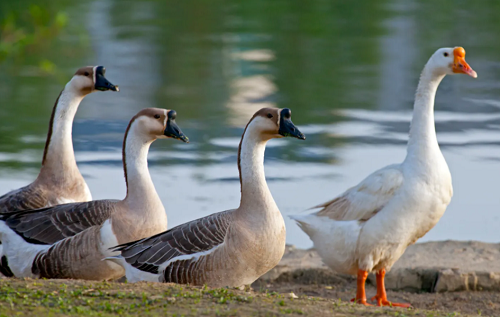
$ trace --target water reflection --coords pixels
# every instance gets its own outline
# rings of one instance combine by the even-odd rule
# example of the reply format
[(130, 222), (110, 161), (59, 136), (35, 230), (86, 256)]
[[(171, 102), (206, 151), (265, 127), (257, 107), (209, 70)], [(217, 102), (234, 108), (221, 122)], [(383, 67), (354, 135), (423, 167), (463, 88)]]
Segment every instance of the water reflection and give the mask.
[[(84, 99), (73, 128), (77, 158), (95, 198), (122, 198), (125, 192), (120, 153), (121, 142), (128, 119), (141, 108), (153, 106), (177, 110), (179, 123), (191, 140), (191, 144), (169, 141), (155, 142), (150, 155), (150, 167), (154, 181), (165, 204), (171, 226), (209, 213), (236, 207), (240, 203), (236, 151), (243, 128), (255, 111), (262, 107), (290, 107), (293, 111), (293, 120), (307, 136), (307, 141), (283, 139), (270, 141), (266, 154), (266, 173), (271, 190), (284, 215), (296, 213), (334, 197), (376, 169), (404, 158), (414, 93), (422, 67), (434, 50), (444, 45), (463, 45), (467, 51), (467, 60), (480, 76), (476, 81), (461, 75), (446, 78), (441, 85), (436, 99), (436, 127), (440, 143), (453, 175), (455, 194), (443, 221), (423, 239), (473, 239), (497, 242), (500, 223), (496, 176), (500, 171), (499, 44), (496, 40), (500, 25), (495, 13), (500, 9), (497, 1), (463, 1), (459, 7), (454, 2), (416, 1), (339, 1), (318, 0), (303, 2), (253, 0), (232, 2), (125, 0), (83, 1), (45, 0), (37, 2), (53, 13), (62, 10), (67, 13), (69, 24), (63, 34), (13, 63), (0, 64), (0, 111), (2, 118), (0, 129), (0, 193), (21, 186), (32, 180), (37, 174), (52, 105), (59, 92), (76, 68), (89, 64), (101, 64), (107, 67), (107, 77), (121, 86), (120, 94), (96, 93)], [(0, 0), (0, 21), (10, 12), (21, 12), (32, 0)], [(303, 247), (312, 245), (303, 233), (287, 219), (288, 241)], [(35, 71), (41, 58), (52, 60), (58, 67), (54, 76)]]

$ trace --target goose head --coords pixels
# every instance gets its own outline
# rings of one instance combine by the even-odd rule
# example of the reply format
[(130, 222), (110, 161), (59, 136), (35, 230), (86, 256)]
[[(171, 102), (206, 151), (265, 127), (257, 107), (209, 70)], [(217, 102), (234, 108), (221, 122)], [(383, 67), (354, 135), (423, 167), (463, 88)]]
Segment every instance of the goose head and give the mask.
[(431, 57), (428, 64), (432, 69), (435, 75), (443, 75), (464, 74), (468, 75), (474, 78), (477, 78), (477, 74), (468, 64), (465, 60), (465, 50), (461, 47), (456, 47), (454, 48), (441, 48), (436, 51)]
[(305, 140), (305, 136), (293, 123), (291, 119), (291, 110), (287, 108), (282, 109), (272, 108), (263, 108), (256, 112), (246, 128), (251, 127), (252, 132), (260, 134), (265, 141), (273, 138), (292, 137)]
[(176, 117), (176, 110), (171, 110), (156, 108), (147, 108), (140, 111), (131, 121), (137, 128), (137, 130), (146, 135), (153, 140), (161, 138), (171, 138), (180, 140), (189, 144), (189, 139), (183, 133), (175, 121)]
[(69, 84), (72, 89), (79, 92), (84, 95), (91, 93), (98, 90), (101, 91), (105, 91), (109, 90), (114, 91), (119, 91), (119, 87), (114, 85), (105, 78), (105, 68), (102, 66), (86, 66), (88, 67), (83, 67), (77, 70), (73, 77), (68, 84)]

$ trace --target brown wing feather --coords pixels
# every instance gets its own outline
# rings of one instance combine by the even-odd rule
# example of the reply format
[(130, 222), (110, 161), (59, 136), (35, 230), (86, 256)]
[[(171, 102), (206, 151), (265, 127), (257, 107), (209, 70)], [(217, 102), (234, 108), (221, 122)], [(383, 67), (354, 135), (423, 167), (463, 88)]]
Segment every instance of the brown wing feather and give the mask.
[(44, 191), (39, 188), (33, 187), (35, 186), (29, 185), (21, 188), (10, 192), (0, 197), (0, 214), (30, 209), (42, 208), (48, 205), (49, 199)]
[(38, 244), (52, 244), (68, 237), (70, 237), (91, 227), (99, 225), (106, 221), (114, 210), (114, 203), (117, 201), (109, 200), (98, 200), (88, 202), (65, 204), (39, 209), (22, 211), (18, 212), (1, 215), (0, 219), (4, 220), (9, 227), (21, 236), (28, 242)]
[(185, 283), (190, 283), (186, 270), (194, 264), (183, 261), (175, 261), (175, 258), (184, 255), (188, 255), (207, 251), (223, 243), (231, 222), (230, 215), (227, 211), (218, 213), (186, 223), (154, 236), (144, 239), (122, 245), (115, 248), (116, 251), (121, 251), (121, 256), (130, 264), (136, 268), (143, 271), (157, 274), (161, 265), (169, 261), (174, 260), (165, 268), (164, 277), (166, 282)]

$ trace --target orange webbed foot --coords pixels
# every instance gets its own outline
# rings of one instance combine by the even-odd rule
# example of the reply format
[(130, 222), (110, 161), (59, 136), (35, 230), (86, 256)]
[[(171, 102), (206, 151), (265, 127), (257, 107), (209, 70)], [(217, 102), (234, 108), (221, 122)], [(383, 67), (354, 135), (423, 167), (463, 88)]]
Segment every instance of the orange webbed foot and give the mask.
[(394, 307), (409, 308), (413, 306), (409, 303), (398, 303), (392, 302), (385, 300), (387, 301), (382, 301), (380, 305), (379, 303), (379, 306), (389, 306)]
[(379, 298), (378, 296), (375, 296), (371, 298), (371, 301), (375, 301), (377, 302), (377, 306), (382, 306), (397, 307), (408, 308), (412, 307), (411, 304), (407, 303), (399, 303), (391, 302), (386, 299)]
[(377, 295), (371, 298), (372, 301), (376, 301), (378, 306), (385, 306), (398, 307), (407, 308), (411, 307), (411, 304), (407, 303), (397, 303), (391, 302), (387, 300), (387, 295), (386, 293), (384, 280), (386, 272), (385, 268), (384, 268), (380, 270), (380, 271), (376, 273), (377, 287)]

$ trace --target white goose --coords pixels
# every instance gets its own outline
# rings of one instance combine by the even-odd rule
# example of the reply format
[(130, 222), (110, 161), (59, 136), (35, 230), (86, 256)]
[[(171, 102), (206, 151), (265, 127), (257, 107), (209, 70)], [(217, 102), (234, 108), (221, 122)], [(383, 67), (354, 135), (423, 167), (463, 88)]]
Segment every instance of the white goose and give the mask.
[(323, 207), (320, 211), (313, 214), (292, 216), (313, 241), (316, 249), (326, 264), (335, 271), (346, 274), (357, 275), (357, 285), (356, 302), (367, 305), (364, 285), (369, 272), (376, 271), (377, 294), (372, 300), (376, 299), (379, 306), (388, 305), (406, 307), (411, 305), (389, 302), (386, 295), (384, 281), (385, 274), (400, 257), (408, 246), (414, 243), (434, 227), (443, 214), (451, 199), (453, 191), (450, 171), (438, 145), (434, 123), (434, 101), (437, 88), (444, 76), (456, 73), (463, 73), (476, 78), (476, 74), (465, 61), (465, 51), (462, 47), (438, 49), (430, 58), (423, 70), (416, 93), (406, 159), (400, 164), (390, 165), (375, 172), (366, 178), (361, 183), (328, 202), (315, 207)]
[(285, 248), (286, 231), (283, 218), (268, 188), (264, 173), (264, 153), (266, 144), (270, 139), (288, 136), (305, 139), (304, 135), (292, 124), (290, 109), (279, 109), (263, 108), (255, 113), (243, 133), (238, 152), (238, 167), (240, 172), (241, 192), (241, 203), (237, 209), (217, 213), (175, 227), (167, 231), (145, 239), (118, 246), (114, 251), (120, 251), (121, 255), (106, 259), (120, 264), (125, 268), (128, 281), (135, 282), (143, 280), (161, 282), (188, 283), (192, 285), (207, 285), (213, 287), (238, 287), (250, 284), (275, 266), (282, 258)]
[(0, 235), (4, 248), (0, 267), (15, 277), (74, 278), (98, 280), (120, 278), (124, 273), (123, 268), (111, 262), (102, 262), (102, 257), (116, 255), (108, 249), (118, 244), (136, 240), (167, 230), (167, 217), (162, 203), (156, 191), (148, 170), (147, 159), (149, 147), (156, 139), (173, 138), (188, 142), (187, 138), (175, 123), (176, 111), (154, 108), (146, 108), (132, 118), (127, 128), (123, 143), (123, 164), (128, 195), (122, 200), (99, 200), (59, 205), (41, 209), (20, 211), (0, 215)]
[(70, 202), (87, 201), (92, 199), (89, 189), (78, 169), (74, 155), (72, 139), (72, 126), (74, 118), (80, 103), (86, 95), (99, 90), (103, 91), (108, 90), (119, 91), (118, 86), (113, 85), (104, 77), (105, 69), (101, 66), (89, 67), (80, 68), (62, 90), (53, 107), (40, 173), (34, 182), (22, 188), (10, 192), (0, 197), (0, 213), (39, 208)]

